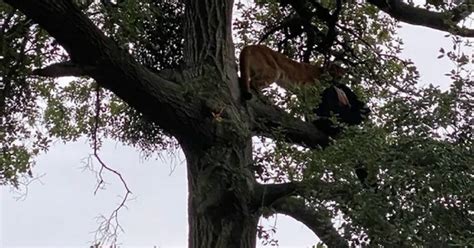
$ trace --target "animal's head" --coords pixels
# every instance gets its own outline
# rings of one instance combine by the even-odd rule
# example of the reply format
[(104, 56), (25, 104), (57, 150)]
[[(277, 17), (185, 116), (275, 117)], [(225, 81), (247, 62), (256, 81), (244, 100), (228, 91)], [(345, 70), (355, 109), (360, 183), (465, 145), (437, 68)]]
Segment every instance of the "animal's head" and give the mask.
[(347, 73), (347, 69), (344, 68), (337, 64), (333, 63), (332, 62), (329, 66), (328, 64), (327, 70), (332, 77), (339, 78), (343, 76)]
[[(340, 83), (339, 85), (330, 87), (324, 90), (321, 95), (321, 102), (314, 111), (317, 115), (318, 119), (314, 123), (317, 127), (330, 136), (338, 135), (342, 131), (341, 128), (333, 124), (329, 118), (334, 115), (339, 122), (349, 125), (357, 125), (367, 118), (370, 112), (370, 110), (365, 103), (359, 100), (354, 92), (348, 87)], [(341, 103), (341, 91), (345, 94), (347, 101)]]
[(330, 62), (326, 65), (323, 60), (319, 60), (313, 65), (311, 66), (315, 67), (319, 75), (326, 73), (327, 73), (333, 77), (341, 77), (347, 73), (348, 72), (346, 68), (344, 68), (336, 63), (334, 62)]

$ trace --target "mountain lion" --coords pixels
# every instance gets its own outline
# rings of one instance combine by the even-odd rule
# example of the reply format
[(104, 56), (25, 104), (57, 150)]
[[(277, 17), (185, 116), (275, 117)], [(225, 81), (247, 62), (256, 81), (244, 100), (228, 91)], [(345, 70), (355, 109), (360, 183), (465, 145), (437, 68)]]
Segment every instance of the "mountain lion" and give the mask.
[[(326, 69), (319, 64), (314, 65), (295, 61), (282, 54), (275, 51), (263, 45), (251, 45), (243, 48), (240, 55), (240, 86), (243, 100), (248, 100), (252, 98), (251, 89), (258, 91), (263, 88), (274, 82), (287, 90), (294, 85), (301, 85), (318, 83), (322, 75), (327, 71), (334, 77), (340, 77), (345, 73), (345, 69), (333, 64)], [(348, 105), (349, 101), (342, 90), (338, 89), (338, 98), (341, 105)]]

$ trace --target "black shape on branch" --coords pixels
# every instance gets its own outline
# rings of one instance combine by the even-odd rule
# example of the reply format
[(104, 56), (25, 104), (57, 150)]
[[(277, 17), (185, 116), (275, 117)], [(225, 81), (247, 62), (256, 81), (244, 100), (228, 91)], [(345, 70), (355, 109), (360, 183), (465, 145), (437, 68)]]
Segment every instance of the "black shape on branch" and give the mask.
[[(317, 119), (313, 123), (316, 127), (330, 137), (335, 138), (345, 129), (339, 123), (342, 123), (351, 126), (360, 124), (367, 119), (371, 111), (367, 104), (359, 100), (357, 96), (348, 86), (341, 84), (337, 84), (325, 89), (322, 93), (321, 102), (314, 111), (317, 115)], [(368, 186), (375, 188), (378, 184), (376, 182), (371, 184), (368, 183), (368, 179), (369, 173), (366, 167), (365, 168), (362, 163), (359, 167), (355, 168), (355, 172), (359, 180), (362, 184), (364, 188), (368, 188)], [(341, 90), (346, 98), (348, 105), (341, 103)], [(338, 123), (332, 123), (334, 122), (330, 119), (334, 114), (335, 117)]]
[[(348, 87), (342, 84), (337, 84), (324, 90), (321, 94), (321, 102), (314, 111), (317, 115), (317, 119), (313, 122), (316, 127), (331, 137), (335, 137), (343, 131), (342, 127), (332, 122), (333, 121), (329, 118), (334, 115), (338, 122), (350, 125), (359, 125), (365, 120), (371, 112), (366, 103), (360, 101), (355, 93)], [(338, 91), (342, 90), (349, 103), (348, 105), (342, 104), (340, 98)]]
[(364, 189), (369, 189), (371, 188), (375, 190), (375, 192), (376, 192), (378, 184), (376, 181), (370, 181), (369, 177), (369, 173), (367, 168), (361, 163), (359, 161), (359, 165), (355, 168), (355, 172), (357, 177), (361, 183)]

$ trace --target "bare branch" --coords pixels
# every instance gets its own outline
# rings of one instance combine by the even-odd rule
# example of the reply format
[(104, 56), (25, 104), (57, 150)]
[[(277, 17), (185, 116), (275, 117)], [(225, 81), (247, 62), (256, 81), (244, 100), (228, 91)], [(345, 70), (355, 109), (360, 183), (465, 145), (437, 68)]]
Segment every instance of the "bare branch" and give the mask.
[(71, 61), (65, 61), (67, 62), (63, 62), (52, 64), (43, 68), (34, 70), (32, 71), (32, 75), (42, 76), (47, 77), (55, 77), (74, 76), (78, 77), (87, 75), (86, 70), (80, 66), (76, 64), (75, 64)]
[(126, 182), (120, 172), (113, 169), (105, 164), (100, 157), (97, 150), (94, 150), (93, 157), (100, 163), (101, 167), (98, 173), (99, 181), (94, 192), (95, 195), (97, 191), (105, 182), (103, 178), (104, 169), (116, 175), (120, 180), (126, 191), (124, 196), (122, 197), (121, 201), (108, 217), (102, 216), (98, 217), (98, 220), (100, 220), (96, 235), (101, 235), (95, 240), (99, 240), (102, 242), (106, 242), (112, 239), (112, 243), (116, 243), (119, 232), (123, 232), (123, 229), (120, 224), (119, 219), (119, 211), (124, 208), (126, 208), (126, 203), (132, 193)]
[(415, 7), (405, 3), (401, 0), (368, 0), (368, 2), (376, 6), (381, 10), (398, 20), (406, 23), (428, 27), (439, 30), (448, 32), (452, 34), (467, 37), (474, 37), (474, 30), (465, 28), (457, 27), (459, 26), (455, 25), (473, 13), (474, 9), (474, 0), (467, 0), (458, 6), (448, 11), (440, 12), (434, 12), (423, 8)]
[(119, 204), (112, 212), (109, 217), (101, 216), (102, 221), (100, 223), (96, 235), (100, 235), (99, 240), (103, 243), (112, 240), (112, 243), (115, 244), (117, 240), (118, 232), (123, 230), (119, 222), (118, 216), (119, 212), (122, 208), (126, 208), (126, 203), (128, 199), (130, 194), (132, 193), (128, 185), (123, 177), (120, 172), (109, 167), (101, 158), (98, 153), (100, 146), (100, 141), (98, 137), (99, 127), (99, 121), (101, 106), (100, 107), (101, 99), (100, 88), (97, 84), (96, 90), (95, 109), (95, 119), (94, 126), (92, 132), (92, 136), (93, 154), (94, 158), (98, 161), (101, 166), (100, 170), (97, 174), (98, 179), (98, 183), (94, 193), (95, 195), (97, 192), (105, 182), (103, 176), (104, 170), (108, 171), (116, 175), (120, 180), (126, 191), (124, 196)]
[(304, 199), (293, 197), (288, 197), (276, 201), (272, 206), (274, 210), (278, 213), (287, 215), (303, 223), (310, 229), (329, 247), (349, 247), (348, 243), (338, 232), (331, 221), (331, 216), (327, 210), (321, 208), (315, 209), (306, 205)]
[(18, 181), (18, 185), (11, 188), (11, 193), (15, 194), (13, 195), (14, 199), (18, 201), (22, 201), (26, 200), (27, 197), (29, 192), (29, 188), (31, 184), (37, 181), (41, 184), (43, 184), (42, 180), (40, 179), (46, 175), (47, 174), (41, 174), (33, 177), (29, 177), (33, 175), (30, 174), (29, 176), (22, 176)]

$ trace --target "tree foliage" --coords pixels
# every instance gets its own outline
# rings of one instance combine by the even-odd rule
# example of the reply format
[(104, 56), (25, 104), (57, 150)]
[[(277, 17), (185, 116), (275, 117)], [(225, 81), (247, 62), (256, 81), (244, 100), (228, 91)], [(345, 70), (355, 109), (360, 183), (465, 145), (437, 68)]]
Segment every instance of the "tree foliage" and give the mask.
[[(346, 128), (329, 146), (321, 145), (313, 136), (294, 140), (288, 126), (306, 127), (315, 117), (311, 110), (318, 104), (321, 90), (332, 83), (331, 78), (323, 78), (320, 85), (283, 93), (279, 90), (267, 90), (269, 102), (262, 105), (277, 106), (285, 112), (258, 111), (260, 105), (244, 104), (235, 99), (222, 99), (222, 95), (232, 96), (232, 86), (224, 87), (226, 65), (200, 69), (200, 77), (192, 77), (195, 68), (189, 69), (189, 64), (198, 61), (200, 49), (207, 44), (203, 39), (219, 34), (207, 34), (208, 30), (188, 30), (183, 23), (192, 20), (184, 11), (194, 6), (187, 1), (166, 0), (162, 1), (81, 1), (77, 6), (117, 47), (129, 53), (134, 60), (151, 72), (171, 81), (184, 81), (179, 96), (189, 102), (177, 116), (192, 115), (191, 104), (198, 105), (196, 118), (190, 119), (188, 124), (198, 130), (201, 126), (213, 125), (212, 134), (204, 135), (203, 144), (209, 139), (216, 143), (245, 142), (248, 132), (254, 136), (252, 169), (257, 167), (254, 184), (264, 188), (264, 195), (256, 215), (268, 216), (275, 213), (287, 214), (307, 225), (327, 245), (401, 247), (468, 245), (474, 243), (472, 230), (473, 188), (473, 102), (474, 86), (472, 65), (474, 57), (465, 51), (472, 48), (472, 41), (463, 37), (473, 37), (472, 30), (458, 24), (473, 12), (469, 0), (456, 3), (428, 1), (422, 7), (400, 1), (309, 1), (261, 0), (254, 3), (236, 1), (233, 31), (237, 51), (247, 44), (263, 43), (295, 59), (308, 62), (333, 61), (348, 69), (348, 75), (341, 80), (371, 105), (372, 114), (364, 125)], [(0, 44), (2, 56), (0, 65), (3, 87), (0, 91), (1, 130), (0, 183), (16, 185), (23, 173), (30, 173), (36, 154), (47, 150), (52, 140), (70, 141), (86, 135), (97, 148), (102, 138), (111, 138), (137, 147), (150, 156), (178, 147), (184, 136), (197, 136), (191, 131), (185, 130), (181, 133), (157, 120), (160, 114), (155, 105), (136, 107), (136, 103), (88, 67), (90, 62), (82, 64), (83, 76), (66, 82), (31, 76), (47, 73), (48, 64), (69, 60), (79, 64), (87, 59), (70, 54), (75, 49), (63, 38), (45, 32), (32, 14), (26, 16), (5, 3), (1, 3), (2, 22)], [(404, 42), (396, 36), (398, 20), (445, 31), (454, 44), (449, 48), (440, 48), (439, 58), (453, 61), (454, 69), (446, 72), (450, 80), (449, 89), (420, 84), (418, 72), (413, 62), (400, 57)], [(224, 170), (215, 172), (227, 187), (243, 196), (247, 191), (238, 186), (247, 176), (241, 171), (223, 166)], [(204, 154), (202, 163), (217, 164), (210, 154)], [(403, 14), (401, 10), (424, 15), (421, 19)], [(188, 39), (191, 32), (201, 32), (192, 44)], [(227, 64), (217, 52), (213, 63)], [(222, 110), (237, 105), (242, 105), (238, 110), (227, 112)], [(131, 62), (128, 74), (139, 74)], [(237, 199), (242, 202), (251, 201), (251, 195)], [(255, 227), (260, 237), (270, 237)], [(213, 118), (201, 113), (211, 109)], [(205, 176), (199, 180), (208, 180), (207, 173), (197, 170)], [(189, 161), (197, 160), (185, 151)], [(170, 115), (169, 111), (163, 108), (163, 115)], [(367, 173), (362, 180), (357, 173)], [(336, 229), (330, 221), (337, 219)]]
[[(341, 59), (350, 65), (352, 81), (363, 87), (366, 99), (371, 99), (373, 114), (364, 129), (351, 128), (329, 148), (322, 150), (302, 150), (290, 144), (276, 142), (271, 149), (255, 154), (266, 167), (265, 180), (285, 181), (302, 180), (316, 187), (321, 179), (336, 183), (338, 192), (344, 192), (338, 201), (333, 199), (334, 189), (320, 188), (317, 197), (306, 196), (307, 204), (318, 206), (331, 206), (334, 217), (344, 213), (344, 223), (341, 227), (356, 244), (370, 243), (385, 246), (400, 246), (466, 244), (472, 244), (470, 224), (472, 194), (467, 192), (473, 187), (472, 175), (474, 160), (472, 148), (473, 119), (472, 110), (473, 98), (472, 59), (459, 48), (463, 46), (472, 47), (468, 41), (453, 35), (453, 50), (448, 53), (456, 68), (448, 73), (451, 82), (449, 90), (442, 90), (437, 86), (430, 85), (423, 87), (418, 83), (419, 75), (412, 61), (399, 59), (403, 42), (395, 36), (397, 23), (381, 15), (374, 6), (361, 4), (345, 10), (338, 26), (341, 32), (330, 52), (337, 59)], [(245, 31), (238, 33), (244, 42), (253, 43), (260, 37), (267, 37), (267, 32), (278, 30), (277, 34), (263, 40), (304, 61), (303, 51), (312, 51), (305, 33), (296, 36), (291, 18), (296, 14), (280, 7), (275, 1), (260, 1), (256, 6), (241, 6), (244, 18), (235, 25)], [(369, 169), (369, 182), (358, 184), (353, 168), (362, 167)], [(257, 31), (245, 27), (253, 25), (265, 27)], [(312, 50), (316, 53), (308, 57), (314, 58), (318, 56), (317, 48)], [(363, 189), (376, 183), (380, 184), (375, 188)], [(442, 47), (439, 59), (446, 53)], [(298, 108), (302, 106), (294, 104), (288, 106)], [(327, 200), (320, 195), (327, 195)]]

